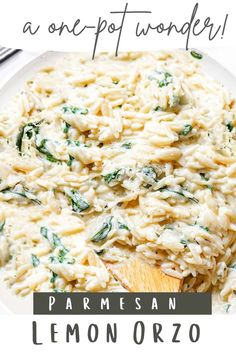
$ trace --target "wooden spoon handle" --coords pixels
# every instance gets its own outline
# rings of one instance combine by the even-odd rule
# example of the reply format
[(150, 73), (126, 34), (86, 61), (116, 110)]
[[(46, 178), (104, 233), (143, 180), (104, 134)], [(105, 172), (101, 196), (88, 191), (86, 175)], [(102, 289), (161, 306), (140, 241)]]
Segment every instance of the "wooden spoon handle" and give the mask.
[(162, 270), (156, 266), (145, 263), (136, 258), (132, 258), (121, 265), (106, 263), (107, 268), (108, 268), (115, 278), (121, 282), (122, 286), (131, 292), (179, 292), (182, 285), (182, 280), (180, 279), (169, 276), (162, 272)]

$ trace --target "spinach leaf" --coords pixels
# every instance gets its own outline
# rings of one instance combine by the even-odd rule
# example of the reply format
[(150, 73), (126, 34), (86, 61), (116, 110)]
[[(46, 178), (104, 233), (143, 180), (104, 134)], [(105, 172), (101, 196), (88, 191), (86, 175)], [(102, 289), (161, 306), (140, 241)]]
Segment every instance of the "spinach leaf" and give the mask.
[(106, 183), (108, 184), (113, 181), (118, 179), (121, 174), (121, 169), (118, 169), (106, 175), (103, 175), (103, 177)]
[(86, 199), (77, 191), (75, 190), (66, 190), (65, 192), (66, 194), (69, 198), (72, 204), (72, 210), (76, 212), (81, 212), (88, 209), (90, 206)]
[(57, 263), (58, 261), (56, 256), (52, 255), (49, 257), (50, 262), (53, 263)]
[(187, 247), (188, 243), (188, 241), (184, 239), (182, 239), (181, 238), (180, 243), (184, 245), (185, 249)]
[(95, 250), (93, 251), (99, 256), (103, 255), (106, 251), (106, 249), (103, 249), (99, 251)]
[(3, 232), (5, 224), (5, 219), (4, 221), (0, 223), (0, 234)]
[(155, 170), (152, 166), (146, 166), (141, 169), (143, 170), (141, 170), (144, 175), (156, 182), (157, 182), (157, 174)]
[(56, 278), (59, 276), (57, 274), (52, 271), (52, 277), (50, 279), (50, 283), (53, 283), (54, 285)]
[(21, 154), (22, 151), (22, 146), (24, 134), (24, 127), (22, 127), (19, 132), (16, 139), (16, 146)]
[(67, 139), (66, 141), (67, 145), (73, 145), (78, 146), (78, 147), (82, 145), (87, 147), (89, 146), (85, 146), (87, 145), (83, 144), (79, 141), (71, 140), (72, 139)]
[(39, 205), (41, 204), (41, 201), (32, 193), (26, 188), (25, 188), (22, 186), (18, 185), (13, 188), (11, 188), (9, 187), (2, 190), (0, 192), (6, 194), (8, 193), (17, 195), (22, 197), (23, 198), (27, 199)]
[(200, 228), (207, 232), (209, 232), (210, 231), (208, 227), (200, 225), (199, 226)]
[(162, 110), (161, 106), (157, 105), (153, 110), (156, 112), (161, 111), (162, 111)]
[(122, 223), (118, 221), (118, 225), (119, 229), (121, 229), (125, 230), (130, 231), (129, 227), (125, 224)]
[[(208, 182), (209, 180), (209, 178), (205, 176), (207, 175), (204, 173), (199, 173), (200, 176), (202, 180)], [(212, 192), (214, 188), (214, 187), (208, 184), (204, 184), (205, 188), (207, 188), (211, 190)]]
[(70, 155), (69, 156), (69, 160), (67, 162), (67, 166), (71, 167), (73, 162), (75, 158)]
[(47, 239), (50, 244), (53, 250), (54, 249), (58, 247), (65, 252), (69, 252), (64, 246), (61, 242), (61, 241), (57, 234), (56, 235), (53, 231), (46, 227), (42, 226), (40, 229), (40, 232), (43, 237)]
[(200, 201), (197, 198), (193, 197), (189, 197), (184, 194), (184, 191), (177, 191), (170, 189), (166, 187), (162, 187), (164, 188), (159, 189), (159, 191), (168, 191), (168, 192), (176, 194), (181, 196), (193, 202), (197, 203)]
[(210, 185), (205, 185), (205, 187), (212, 191), (214, 190), (214, 187)]
[(41, 121), (38, 122), (34, 123), (29, 123), (21, 127), (17, 136), (16, 141), (16, 145), (21, 155), (22, 151), (22, 148), (24, 136), (26, 135), (28, 139), (31, 139), (34, 133), (36, 136), (39, 132), (39, 125), (43, 122)]
[(163, 79), (159, 81), (159, 86), (160, 88), (166, 86), (168, 86), (173, 81), (172, 76), (170, 73), (166, 72), (163, 73), (164, 77)]
[(37, 267), (40, 263), (40, 260), (39, 259), (36, 255), (32, 254), (31, 255), (31, 260), (33, 267)]
[(165, 71), (161, 71), (155, 70), (148, 76), (149, 80), (153, 80), (157, 81), (158, 84), (160, 88), (165, 87), (163, 86), (168, 86), (169, 84), (173, 82), (173, 77), (169, 72)]
[(39, 142), (38, 146), (36, 142), (36, 149), (41, 153), (45, 155), (48, 161), (53, 162), (59, 162), (59, 160), (53, 156), (50, 152), (46, 147), (46, 143), (48, 142), (48, 139), (42, 139), (40, 143)]
[(228, 122), (226, 125), (227, 128), (229, 132), (233, 132), (232, 131), (234, 128), (234, 126), (232, 122)]
[(62, 245), (60, 238), (54, 233), (52, 233), (53, 240), (53, 244), (54, 248), (59, 247), (63, 246)]
[(209, 178), (207, 178), (205, 173), (199, 173), (202, 179), (202, 180), (207, 181), (209, 181)]
[(128, 150), (131, 149), (131, 142), (127, 142), (123, 144), (122, 143), (121, 147)]
[(66, 135), (67, 133), (68, 135), (69, 129), (71, 126), (69, 123), (65, 122), (64, 121), (64, 125), (65, 123), (63, 131)]
[(191, 51), (190, 53), (192, 56), (193, 57), (196, 59), (201, 60), (203, 57), (203, 55), (195, 51)]
[(75, 259), (73, 258), (67, 258), (67, 253), (70, 251), (64, 248), (61, 248), (59, 251), (58, 256), (52, 255), (49, 258), (51, 263), (60, 263), (73, 264), (75, 263)]
[(193, 128), (192, 125), (188, 124), (186, 125), (185, 125), (183, 129), (179, 134), (180, 135), (186, 136), (191, 132)]
[(167, 224), (164, 226), (164, 230), (174, 230), (174, 228), (175, 227), (171, 226), (171, 224)]
[(91, 239), (92, 242), (99, 242), (105, 239), (108, 235), (112, 228), (112, 222), (113, 217), (111, 216), (107, 221), (103, 223), (102, 227)]
[(63, 108), (62, 106), (63, 113), (67, 113), (78, 114), (76, 113), (83, 115), (89, 114), (87, 113), (89, 112), (87, 108), (81, 108), (73, 106), (64, 106)]
[(64, 247), (64, 249), (60, 249), (59, 251), (58, 258), (57, 256), (59, 263), (63, 263), (65, 260), (65, 258), (68, 252), (68, 249), (67, 251)]

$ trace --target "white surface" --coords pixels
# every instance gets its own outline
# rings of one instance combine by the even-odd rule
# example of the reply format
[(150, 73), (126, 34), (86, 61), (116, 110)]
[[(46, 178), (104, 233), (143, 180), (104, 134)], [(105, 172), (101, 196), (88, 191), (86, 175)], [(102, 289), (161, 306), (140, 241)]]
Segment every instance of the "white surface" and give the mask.
[[(8, 61), (1, 65), (0, 66), (0, 79), (1, 77), (0, 86), (1, 86), (19, 71), (23, 67), (41, 54), (42, 53), (22, 52), (17, 54)], [(35, 71), (39, 69), (40, 65), (44, 66), (48, 64), (48, 60), (54, 58), (55, 53), (49, 53), (49, 55), (44, 55), (38, 59), (33, 65), (27, 66), (27, 68), (14, 77), (13, 81), (8, 84), (0, 94), (1, 98), (0, 105), (4, 104), (5, 97), (10, 96), (15, 90), (17, 91), (21, 86), (23, 81)], [(230, 71), (236, 76), (236, 65), (234, 49), (217, 49), (203, 49), (202, 51), (206, 53), (213, 58)], [(229, 88), (236, 90), (236, 80), (229, 73), (205, 56), (205, 60), (202, 61), (202, 65), (206, 71), (217, 79), (223, 82)], [(0, 314), (7, 314), (8, 312), (0, 302)], [(5, 299), (5, 303), (11, 302), (10, 295), (9, 299)], [(19, 302), (15, 304), (19, 307)], [(16, 313), (15, 308), (12, 312)], [(24, 307), (22, 301), (22, 309)], [(26, 313), (29, 311), (23, 311)]]
[(204, 51), (210, 56), (216, 60), (229, 70), (236, 76), (236, 48), (230, 47), (228, 48), (217, 48), (205, 49)]
[(0, 65), (0, 70), (1, 86), (12, 76), (25, 65), (32, 60), (37, 57), (40, 53), (34, 52), (28, 52), (22, 51), (17, 53), (10, 58), (6, 61), (1, 64)]

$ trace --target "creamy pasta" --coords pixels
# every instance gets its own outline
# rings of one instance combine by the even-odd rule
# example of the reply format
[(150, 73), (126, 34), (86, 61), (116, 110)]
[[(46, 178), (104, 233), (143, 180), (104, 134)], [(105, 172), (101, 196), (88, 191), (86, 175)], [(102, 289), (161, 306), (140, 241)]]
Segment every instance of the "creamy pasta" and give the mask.
[(202, 72), (199, 59), (187, 52), (177, 50), (169, 52), (125, 53), (116, 58), (108, 54), (100, 54), (94, 61), (84, 54), (67, 54), (52, 66), (41, 70), (25, 86), (8, 109), (0, 115), (0, 262), (5, 280), (16, 294), (26, 295), (33, 291), (119, 291), (124, 289), (109, 273), (104, 262), (120, 263), (134, 254), (149, 262), (159, 265), (166, 274), (184, 279), (183, 291), (205, 291), (212, 290), (228, 310), (234, 300), (236, 288), (236, 208), (236, 140), (235, 101), (233, 96), (220, 84)]

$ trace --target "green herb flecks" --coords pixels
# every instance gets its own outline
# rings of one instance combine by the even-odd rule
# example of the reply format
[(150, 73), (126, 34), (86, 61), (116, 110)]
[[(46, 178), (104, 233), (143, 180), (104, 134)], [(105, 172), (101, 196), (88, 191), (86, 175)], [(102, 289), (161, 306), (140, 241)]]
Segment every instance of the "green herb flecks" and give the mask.
[(67, 166), (71, 167), (73, 162), (75, 159), (75, 158), (70, 155), (69, 154), (69, 158), (67, 162)]
[(161, 106), (157, 105), (156, 108), (155, 106), (153, 110), (156, 112), (162, 111), (162, 110)]
[(196, 59), (201, 60), (203, 57), (203, 55), (195, 51), (191, 51), (190, 53), (192, 56), (193, 57)]
[(159, 81), (158, 83), (160, 88), (167, 86), (174, 81), (173, 80), (173, 79), (171, 74), (167, 72), (164, 72), (163, 74), (164, 78), (160, 80)]
[(188, 124), (186, 125), (185, 125), (183, 129), (179, 134), (179, 135), (186, 136), (191, 132), (193, 128), (192, 125)]
[(200, 228), (207, 232), (209, 232), (210, 231), (208, 227), (200, 225), (199, 226)]
[[(202, 180), (208, 182), (209, 180), (209, 179), (206, 175), (205, 173), (199, 173), (200, 176)], [(204, 187), (210, 189), (212, 192), (214, 188), (214, 187), (208, 184), (204, 184)]]
[(72, 106), (63, 106), (62, 109), (63, 113), (69, 113), (76, 114), (87, 115), (89, 111), (88, 110), (87, 108), (83, 108)]
[(204, 173), (199, 173), (200, 176), (202, 180), (207, 181), (209, 181), (209, 178), (205, 176), (207, 175)]
[(81, 141), (68, 139), (67, 138), (66, 143), (67, 145), (75, 147), (77, 146), (78, 147), (82, 146), (80, 147), (89, 147), (91, 146), (86, 144), (79, 142)]
[(168, 224), (164, 226), (164, 230), (174, 230), (174, 227), (170, 225), (168, 225)]
[(22, 147), (24, 134), (24, 128), (26, 127), (22, 127), (19, 132), (16, 139), (16, 146), (21, 154), (22, 151)]
[(63, 263), (65, 260), (65, 258), (68, 252), (68, 249), (67, 251), (65, 248), (61, 249), (59, 251), (58, 258), (57, 256), (59, 263)]
[(124, 143), (120, 146), (123, 148), (127, 150), (131, 149), (131, 144), (132, 146), (131, 142), (127, 142), (125, 143)]
[(99, 256), (104, 255), (104, 254), (106, 251), (106, 249), (103, 249), (98, 251), (96, 250), (93, 251)]
[(118, 169), (108, 174), (104, 175), (103, 174), (104, 181), (108, 184), (113, 181), (117, 180), (121, 174), (121, 169)]
[(229, 132), (233, 132), (232, 131), (234, 128), (234, 126), (232, 122), (228, 122), (226, 125), (227, 128)]
[(72, 139), (67, 139), (66, 142), (68, 146), (73, 145), (78, 147), (82, 145), (82, 146), (89, 147), (87, 146), (84, 144), (83, 145), (80, 141), (70, 140)]
[(169, 72), (165, 71), (160, 71), (156, 70), (152, 72), (148, 77), (149, 80), (153, 80), (157, 82), (159, 87), (161, 88), (167, 86), (173, 82), (173, 77)]
[(81, 212), (90, 208), (90, 205), (84, 197), (78, 191), (74, 190), (66, 190), (65, 192), (72, 204), (72, 210), (76, 212)]
[(36, 142), (36, 149), (41, 153), (46, 156), (47, 160), (54, 163), (55, 162), (60, 162), (60, 160), (59, 160), (53, 156), (49, 150), (47, 149), (46, 145), (48, 141), (48, 139), (42, 139), (40, 143), (38, 145)]
[(52, 254), (49, 258), (50, 262), (53, 263), (58, 263), (57, 257), (53, 255)]
[(146, 166), (144, 167), (143, 167), (141, 171), (145, 176), (154, 181), (157, 182), (157, 174), (155, 170), (152, 166)]
[(181, 239), (180, 242), (183, 246), (184, 244), (185, 249), (187, 247), (188, 243), (188, 241), (184, 239)]
[(31, 260), (33, 267), (37, 267), (40, 263), (40, 260), (39, 259), (36, 255), (32, 254), (31, 255)]
[(58, 276), (57, 274), (52, 271), (52, 275), (50, 279), (50, 283), (54, 284), (56, 279)]
[(65, 249), (59, 249), (58, 255), (51, 255), (49, 258), (50, 262), (55, 264), (59, 263), (63, 264), (62, 263), (70, 264), (71, 265), (75, 263), (75, 259), (73, 258), (68, 257), (68, 253), (70, 251), (64, 248)]
[(92, 242), (99, 242), (107, 238), (108, 235), (112, 228), (112, 222), (113, 217), (110, 217), (107, 221), (103, 223), (102, 227), (91, 239)]
[(17, 185), (13, 188), (11, 188), (9, 187), (2, 190), (0, 192), (5, 194), (9, 193), (14, 195), (19, 196), (35, 203), (39, 205), (41, 204), (41, 201), (32, 193), (26, 188), (20, 185)]
[(5, 226), (5, 219), (4, 221), (0, 223), (0, 236), (2, 234)]
[(173, 82), (173, 78), (171, 74), (167, 72), (163, 72), (165, 73), (161, 74), (165, 77), (164, 78), (158, 81), (159, 87), (161, 88), (167, 86), (171, 83)]
[(214, 190), (214, 187), (210, 185), (205, 185), (205, 187), (212, 191)]
[(119, 229), (124, 230), (130, 231), (129, 227), (125, 224), (122, 223), (118, 221), (118, 227)]
[(65, 122), (64, 123), (64, 127), (63, 132), (66, 134), (68, 134), (69, 130), (71, 126), (69, 123)]

